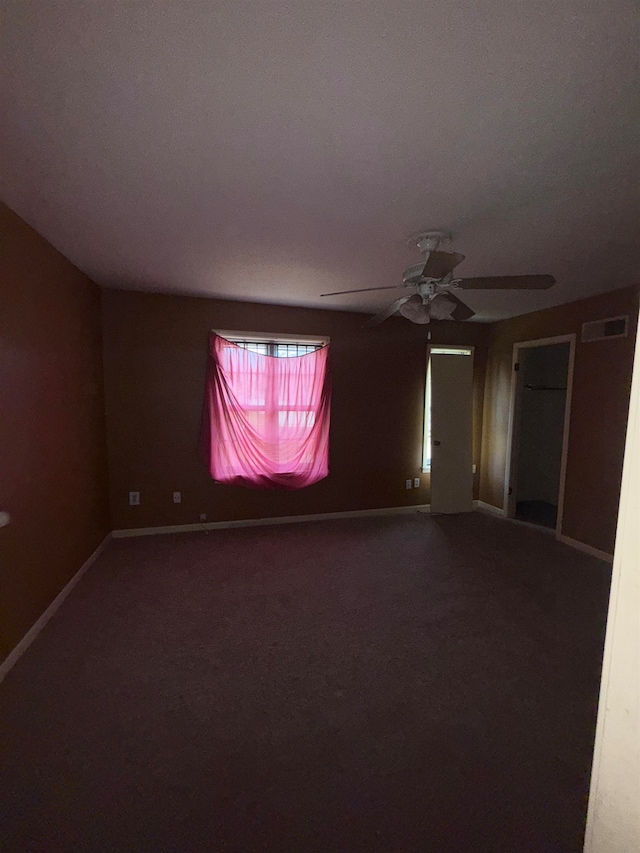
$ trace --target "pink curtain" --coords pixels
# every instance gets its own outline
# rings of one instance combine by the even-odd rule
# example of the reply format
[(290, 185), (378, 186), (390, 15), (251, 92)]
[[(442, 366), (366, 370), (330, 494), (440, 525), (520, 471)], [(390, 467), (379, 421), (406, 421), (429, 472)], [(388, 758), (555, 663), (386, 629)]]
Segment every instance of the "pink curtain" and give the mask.
[(211, 332), (210, 338), (200, 446), (211, 475), (218, 482), (254, 488), (299, 489), (310, 485), (328, 476), (328, 459), (330, 403), (329, 345), (303, 356), (281, 358), (253, 353)]

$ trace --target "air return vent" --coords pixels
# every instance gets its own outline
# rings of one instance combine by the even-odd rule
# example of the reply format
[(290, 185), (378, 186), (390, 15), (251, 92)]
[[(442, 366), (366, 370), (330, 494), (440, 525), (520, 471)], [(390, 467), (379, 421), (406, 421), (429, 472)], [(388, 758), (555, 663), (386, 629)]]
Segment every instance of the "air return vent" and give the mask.
[(628, 333), (628, 315), (587, 322), (582, 325), (581, 342), (592, 342), (610, 338), (626, 337)]

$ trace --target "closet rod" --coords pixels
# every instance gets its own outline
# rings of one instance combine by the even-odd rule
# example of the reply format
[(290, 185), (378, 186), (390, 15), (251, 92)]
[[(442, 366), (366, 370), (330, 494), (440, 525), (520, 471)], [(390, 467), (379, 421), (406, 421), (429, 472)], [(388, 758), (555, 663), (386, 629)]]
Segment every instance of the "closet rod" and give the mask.
[(538, 391), (566, 391), (567, 389), (566, 387), (554, 386), (530, 385), (525, 385), (525, 389), (529, 390)]

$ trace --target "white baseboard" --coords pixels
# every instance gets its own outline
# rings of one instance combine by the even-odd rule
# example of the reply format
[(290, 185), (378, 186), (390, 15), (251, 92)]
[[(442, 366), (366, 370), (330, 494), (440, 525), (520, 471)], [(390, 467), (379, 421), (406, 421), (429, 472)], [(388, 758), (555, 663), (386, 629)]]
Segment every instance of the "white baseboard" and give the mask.
[(233, 528), (275, 525), (344, 518), (355, 518), (380, 515), (407, 514), (418, 512), (430, 512), (430, 504), (383, 508), (291, 516), (200, 523), (140, 528), (120, 529), (114, 530), (112, 534), (114, 538), (123, 538), (152, 535), (203, 531)]
[(475, 509), (479, 509), (501, 517), (505, 517), (505, 513), (503, 509), (500, 508), (480, 500), (474, 500), (473, 503)]
[(613, 563), (613, 555), (582, 542), (561, 534), (556, 534), (556, 539), (561, 542), (590, 555), (609, 563)]
[(33, 642), (67, 597), (87, 570), (91, 567), (111, 539), (112, 534), (109, 533), (94, 552), (88, 558), (24, 636), (0, 664), (0, 683)]

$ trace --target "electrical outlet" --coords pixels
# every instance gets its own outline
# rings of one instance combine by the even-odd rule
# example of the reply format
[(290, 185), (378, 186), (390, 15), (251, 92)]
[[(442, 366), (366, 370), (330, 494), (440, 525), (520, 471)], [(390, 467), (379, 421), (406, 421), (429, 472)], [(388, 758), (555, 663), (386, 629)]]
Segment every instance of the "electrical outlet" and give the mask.
[(205, 513), (201, 513), (200, 516), (200, 522), (206, 522), (207, 518), (207, 514)]
[(412, 487), (412, 483), (411, 479), (407, 479), (405, 482), (405, 486), (407, 490), (411, 489)]
[(129, 491), (129, 506), (136, 506), (140, 505), (140, 491)]
[(419, 488), (420, 486), (420, 479), (421, 478), (417, 477), (415, 478), (414, 479), (414, 488)]
[(181, 502), (181, 492), (179, 491), (174, 491), (173, 494), (173, 503), (176, 504), (180, 504)]
[(473, 464), (472, 467), (472, 473), (475, 474), (477, 470), (477, 468), (476, 464)]

